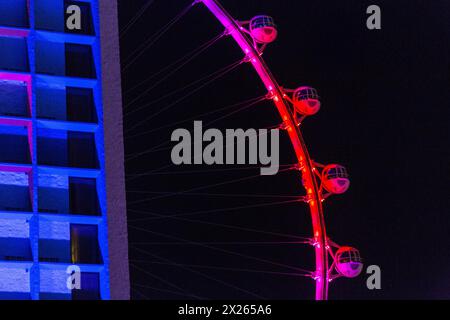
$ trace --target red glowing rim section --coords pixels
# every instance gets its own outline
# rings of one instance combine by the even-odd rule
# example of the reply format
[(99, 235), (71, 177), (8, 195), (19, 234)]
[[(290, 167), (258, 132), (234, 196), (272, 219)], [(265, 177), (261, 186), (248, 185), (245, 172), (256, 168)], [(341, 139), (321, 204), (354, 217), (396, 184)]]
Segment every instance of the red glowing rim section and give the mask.
[(272, 96), (275, 104), (284, 123), (288, 133), (301, 169), (304, 182), (304, 186), (310, 198), (309, 205), (312, 221), (315, 247), (316, 265), (315, 279), (316, 283), (316, 300), (326, 300), (328, 296), (328, 285), (329, 281), (328, 272), (328, 255), (326, 241), (327, 238), (321, 198), (317, 182), (314, 176), (313, 167), (307, 148), (300, 130), (296, 124), (294, 117), (285, 101), (283, 92), (264, 61), (249, 39), (244, 32), (241, 27), (225, 9), (221, 5), (217, 0), (200, 0), (219, 21), (226, 29), (243, 51), (255, 69), (267, 89)]

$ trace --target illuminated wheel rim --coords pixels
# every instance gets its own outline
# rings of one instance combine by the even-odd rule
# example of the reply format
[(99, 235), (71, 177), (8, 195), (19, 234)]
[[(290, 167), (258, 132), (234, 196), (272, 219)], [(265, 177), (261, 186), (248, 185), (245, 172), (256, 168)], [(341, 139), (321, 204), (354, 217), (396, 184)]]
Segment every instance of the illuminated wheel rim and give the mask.
[(298, 161), (299, 168), (302, 172), (303, 185), (306, 190), (312, 221), (316, 269), (314, 275), (314, 279), (316, 283), (315, 292), (315, 296), (316, 300), (326, 300), (328, 296), (329, 271), (327, 237), (322, 204), (322, 198), (320, 190), (315, 177), (314, 166), (300, 130), (296, 123), (295, 117), (284, 97), (284, 93), (253, 43), (246, 34), (243, 29), (236, 21), (222, 6), (217, 0), (198, 0), (204, 4), (226, 29), (229, 35), (235, 40), (253, 66), (261, 80), (270, 94), (280, 115), (293, 147)]

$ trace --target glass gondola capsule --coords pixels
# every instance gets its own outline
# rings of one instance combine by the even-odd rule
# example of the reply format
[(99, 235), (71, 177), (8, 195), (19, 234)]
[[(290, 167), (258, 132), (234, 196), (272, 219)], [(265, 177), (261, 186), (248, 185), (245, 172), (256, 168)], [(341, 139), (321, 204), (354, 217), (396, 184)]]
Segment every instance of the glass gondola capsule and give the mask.
[(358, 276), (362, 272), (363, 266), (362, 260), (359, 252), (357, 249), (350, 247), (346, 246), (340, 248), (335, 255), (335, 260), (336, 270), (343, 276), (349, 278), (353, 278)]
[(346, 168), (340, 165), (332, 164), (325, 167), (322, 172), (322, 183), (324, 188), (329, 192), (336, 194), (341, 194), (347, 191), (350, 185), (349, 175), (348, 174)]
[(308, 116), (316, 114), (320, 109), (321, 105), (317, 91), (313, 88), (304, 86), (295, 90), (293, 94), (293, 103), (295, 108), (297, 112), (303, 115), (308, 115)]
[(272, 17), (264, 15), (259, 15), (251, 19), (250, 24), (250, 33), (255, 41), (262, 44), (267, 44), (272, 42), (276, 40), (278, 33), (277, 28)]

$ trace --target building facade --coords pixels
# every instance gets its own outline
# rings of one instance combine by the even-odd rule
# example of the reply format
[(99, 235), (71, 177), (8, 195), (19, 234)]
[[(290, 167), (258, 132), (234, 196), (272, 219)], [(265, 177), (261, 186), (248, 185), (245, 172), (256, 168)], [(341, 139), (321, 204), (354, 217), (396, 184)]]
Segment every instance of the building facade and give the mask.
[[(116, 0), (0, 0), (0, 299), (129, 299), (129, 285), (125, 191), (123, 156), (122, 112)], [(66, 24), (73, 14), (79, 14), (81, 25)]]

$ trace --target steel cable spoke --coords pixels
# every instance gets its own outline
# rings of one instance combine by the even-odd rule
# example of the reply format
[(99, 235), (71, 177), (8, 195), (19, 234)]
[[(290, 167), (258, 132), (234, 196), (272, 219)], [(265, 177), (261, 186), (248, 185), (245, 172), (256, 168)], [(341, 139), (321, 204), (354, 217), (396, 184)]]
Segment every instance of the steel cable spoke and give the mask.
[(161, 74), (185, 60), (193, 56), (198, 52), (202, 50), (202, 51), (206, 50), (204, 48), (208, 48), (213, 44), (219, 39), (223, 36), (221, 34), (220, 36), (216, 36), (206, 42), (195, 49), (187, 53), (187, 54), (166, 66), (148, 77), (144, 80), (124, 92), (125, 95), (128, 94), (156, 77)]
[(123, 73), (152, 46), (165, 34), (185, 15), (189, 12), (196, 2), (194, 2), (183, 10), (174, 18), (170, 21), (142, 44), (134, 51), (131, 53), (132, 59), (127, 63), (125, 65), (122, 69)]
[[(296, 199), (294, 200), (290, 200), (257, 204), (225, 208), (216, 209), (204, 210), (193, 212), (178, 214), (156, 217), (145, 218), (135, 219), (129, 219), (128, 222), (136, 222), (156, 220), (164, 219), (167, 217), (171, 217), (178, 216), (176, 217), (185, 216), (189, 216), (214, 213), (227, 212), (252, 208), (259, 208), (278, 205), (294, 203), (301, 201)], [(146, 202), (149, 200), (144, 200), (141, 202)], [(134, 202), (137, 203), (139, 202)]]
[[(306, 244), (310, 244), (311, 241), (306, 241), (252, 241), (244, 241), (236, 242), (238, 241), (226, 242), (216, 242), (218, 241), (210, 242), (199, 242), (203, 244), (214, 245), (240, 245), (238, 246), (245, 245), (278, 245), (287, 244), (291, 245)], [(183, 242), (129, 242), (129, 244), (134, 245), (140, 245), (163, 246), (178, 246), (176, 245), (184, 246), (187, 244)]]
[[(130, 161), (142, 155), (148, 154), (153, 152), (157, 152), (171, 149), (171, 147), (170, 147), (159, 149), (158, 148), (166, 145), (170, 145), (173, 141), (167, 141), (161, 143), (146, 150), (138, 153), (132, 154), (126, 157), (125, 159), (126, 161)], [(223, 119), (232, 115), (240, 111), (246, 110), (247, 109), (265, 100), (265, 97), (261, 97), (257, 99), (252, 101), (241, 107), (237, 110), (233, 112), (227, 113), (226, 115), (222, 116), (218, 119)], [(217, 119), (212, 121), (214, 123)], [(184, 120), (180, 122), (184, 122), (187, 120)], [(233, 105), (234, 108), (237, 105)], [(167, 125), (170, 126), (172, 125)]]
[(256, 97), (258, 98), (254, 98), (243, 101), (230, 105), (225, 106), (220, 108), (214, 109), (210, 111), (179, 121), (170, 124), (155, 128), (145, 132), (133, 135), (129, 135), (126, 139), (135, 138), (144, 135), (152, 133), (166, 128), (172, 127), (179, 124), (198, 119), (202, 117), (217, 113), (223, 111), (237, 107), (260, 99), (263, 97)]
[[(208, 275), (202, 272), (189, 267), (183, 266), (176, 266), (179, 268), (201, 276), (209, 280), (219, 283), (223, 285), (234, 289), (245, 293), (253, 297), (255, 297), (259, 299), (264, 299), (263, 297), (252, 292), (234, 285), (227, 282)], [(134, 247), (132, 247), (136, 250), (140, 252), (153, 257), (159, 260), (165, 261), (170, 263), (174, 262), (168, 259), (138, 248)]]
[(126, 133), (140, 126), (165, 111), (166, 111), (199, 91), (208, 85), (221, 78), (236, 68), (244, 62), (240, 61), (233, 64), (227, 69), (222, 72), (191, 91), (187, 94), (181, 97), (174, 102), (159, 110), (150, 116), (146, 118), (132, 126), (129, 130), (125, 131)]
[(204, 244), (194, 241), (185, 239), (165, 233), (162, 233), (134, 226), (130, 226), (130, 228), (147, 233), (149, 233), (166, 238), (184, 242), (201, 247), (206, 248), (211, 250), (241, 257), (256, 261), (273, 265), (280, 267), (282, 267), (293, 270), (306, 273), (310, 273), (310, 271), (308, 270), (284, 264), (261, 258), (252, 256), (245, 254), (208, 245)]
[(201, 298), (188, 292), (177, 285), (152, 273), (137, 266), (132, 263), (132, 260), (130, 260), (130, 266), (144, 273), (149, 276), (158, 280), (180, 291), (185, 293), (185, 295), (189, 296), (194, 297), (197, 299), (201, 299)]
[[(202, 190), (215, 187), (222, 186), (238, 182), (254, 179), (259, 177), (263, 177), (259, 174), (255, 175), (229, 180), (204, 186), (197, 187), (189, 189), (171, 193), (169, 194), (152, 197), (146, 200), (147, 201), (148, 201), (165, 198), (176, 195), (181, 195), (187, 192), (196, 191)], [(292, 169), (290, 168), (286, 169), (285, 169), (278, 171), (281, 173)], [(135, 204), (139, 202), (132, 202), (134, 203), (129, 203), (131, 204)]]
[[(224, 36), (219, 34), (211, 44), (197, 52), (188, 59), (181, 64), (176, 68), (168, 73), (142, 92), (136, 97), (135, 97), (123, 107), (125, 110), (131, 106), (136, 102), (161, 84), (168, 79), (174, 75), (190, 62), (193, 60), (210, 47), (216, 42)], [(160, 98), (156, 100), (142, 106), (138, 108), (140, 108), (156, 103), (164, 99)], [(175, 92), (179, 92), (193, 85), (191, 83), (186, 86), (175, 91)], [(196, 84), (202, 80), (206, 79), (212, 75), (209, 75), (197, 80)], [(170, 93), (165, 96), (171, 96), (174, 93)]]
[(174, 291), (170, 290), (153, 287), (151, 286), (138, 284), (134, 283), (133, 286), (135, 286), (146, 289), (150, 289), (156, 291), (167, 293), (171, 293), (171, 294), (180, 296), (189, 297), (193, 297), (188, 294), (181, 292)]
[[(127, 179), (127, 182), (134, 180), (143, 176), (157, 172), (159, 172), (167, 168), (174, 166), (173, 162), (170, 164), (166, 165), (149, 171), (135, 176)], [(225, 147), (230, 147), (236, 143), (237, 142), (242, 142), (242, 138), (240, 139), (233, 139), (233, 142), (231, 143), (226, 144)], [(171, 142), (165, 142), (160, 144), (155, 147), (152, 147), (149, 152), (152, 151), (156, 150), (156, 148), (169, 143)], [(261, 136), (263, 134), (267, 134), (264, 132), (258, 132), (257, 137)], [(271, 126), (266, 128), (264, 129), (272, 129), (280, 126)], [(195, 158), (196, 157), (201, 156), (201, 154), (194, 154), (194, 160)], [(126, 161), (131, 160), (133, 159), (126, 159)]]
[[(286, 238), (301, 240), (300, 244), (301, 243), (312, 243), (310, 238), (289, 234), (269, 231), (251, 228), (233, 225), (229, 225), (221, 223), (217, 223), (201, 220), (194, 219), (184, 218), (177, 216), (170, 216), (167, 218), (171, 219), (188, 222), (207, 225), (224, 228), (229, 229), (249, 232), (256, 233), (273, 236), (278, 236)], [(150, 212), (139, 211), (133, 210), (127, 210), (129, 211), (138, 213), (149, 214)], [(156, 213), (150, 213), (157, 216), (163, 216)]]
[(249, 273), (260, 274), (279, 275), (283, 276), (304, 277), (311, 277), (311, 273), (293, 273), (279, 272), (263, 270), (257, 270), (241, 268), (237, 268), (225, 267), (205, 265), (191, 264), (167, 263), (158, 262), (145, 260), (131, 260), (132, 262), (136, 262), (150, 264), (158, 265), (175, 266), (182, 266), (194, 268), (205, 269), (224, 271), (240, 272)]
[[(244, 167), (233, 168), (215, 169), (202, 169), (198, 170), (178, 171), (168, 171), (152, 173), (141, 173), (131, 174), (125, 175), (129, 177), (147, 175), (145, 176), (156, 175), (177, 175), (188, 174), (213, 173), (222, 172), (235, 171), (250, 170), (254, 170), (264, 168), (262, 167), (251, 166), (248, 166)], [(289, 165), (284, 164), (286, 165), (279, 165), (280, 168), (289, 167), (291, 168), (295, 165), (287, 164)], [(147, 193), (156, 193), (151, 191), (150, 191)], [(131, 190), (127, 192), (134, 192)], [(139, 191), (134, 191), (137, 192)]]
[(122, 38), (129, 30), (142, 16), (145, 12), (155, 1), (153, 0), (148, 0), (147, 3), (142, 6), (142, 7), (134, 16), (125, 26), (120, 32), (120, 38)]

